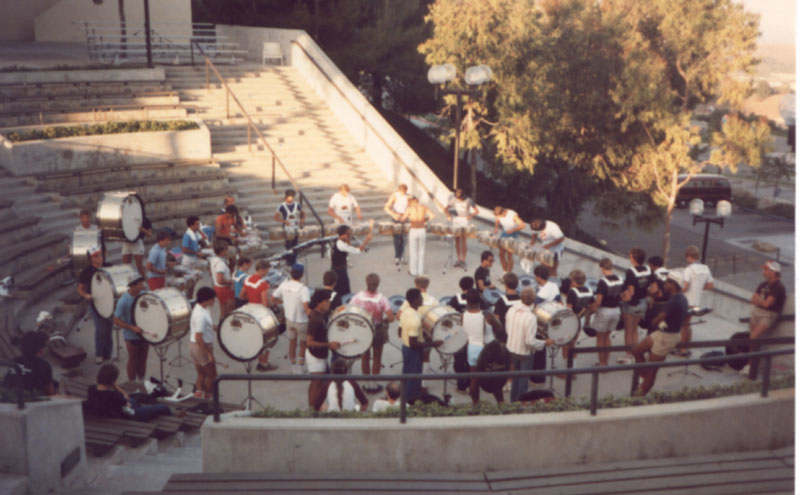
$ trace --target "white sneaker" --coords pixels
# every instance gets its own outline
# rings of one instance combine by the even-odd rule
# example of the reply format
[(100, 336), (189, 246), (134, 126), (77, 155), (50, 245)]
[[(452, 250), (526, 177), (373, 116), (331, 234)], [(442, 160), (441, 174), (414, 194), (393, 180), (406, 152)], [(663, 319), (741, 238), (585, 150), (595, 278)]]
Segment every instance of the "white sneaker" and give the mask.
[(749, 376), (750, 372), (750, 365), (748, 364), (738, 372), (744, 376)]

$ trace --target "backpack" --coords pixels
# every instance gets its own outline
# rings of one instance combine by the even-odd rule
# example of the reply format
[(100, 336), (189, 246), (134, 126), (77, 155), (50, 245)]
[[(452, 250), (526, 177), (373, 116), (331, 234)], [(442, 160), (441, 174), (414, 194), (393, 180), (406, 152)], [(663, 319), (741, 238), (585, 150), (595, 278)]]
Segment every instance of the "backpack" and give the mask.
[[(726, 361), (715, 361), (717, 362), (702, 363), (701, 366), (704, 369), (710, 371), (721, 371)], [(707, 352), (701, 355), (701, 358), (720, 357), (725, 355), (725, 353), (721, 351), (716, 350), (714, 351)]]

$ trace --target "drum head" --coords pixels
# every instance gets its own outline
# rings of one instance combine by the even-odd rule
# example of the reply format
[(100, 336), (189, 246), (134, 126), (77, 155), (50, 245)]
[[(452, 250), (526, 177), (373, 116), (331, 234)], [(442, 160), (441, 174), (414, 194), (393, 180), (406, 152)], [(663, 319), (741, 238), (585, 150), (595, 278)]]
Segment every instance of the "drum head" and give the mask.
[(536, 289), (537, 285), (536, 281), (534, 277), (530, 275), (525, 274), (519, 276), (519, 287), (524, 289), (525, 288), (532, 288)]
[(490, 305), (494, 305), (500, 298), (502, 294), (499, 290), (486, 288), (483, 293), (483, 296), (487, 301)]
[(395, 295), (388, 298), (392, 311), (395, 312), (399, 311), (405, 301), (405, 297), (401, 295)]
[(273, 312), (261, 305), (253, 304), (248, 304), (236, 310), (225, 317), (220, 325), (218, 339), (222, 350), (233, 359), (244, 362), (250, 361), (258, 357), (264, 348), (271, 347), (277, 339), (278, 324)]
[(153, 292), (146, 292), (139, 295), (134, 302), (133, 315), (133, 323), (144, 330), (143, 338), (151, 344), (159, 344), (166, 340), (169, 333), (169, 319), (167, 313), (158, 296)]
[(328, 342), (339, 342), (341, 345), (336, 353), (346, 358), (354, 358), (362, 355), (371, 347), (373, 338), (373, 331), (372, 324), (368, 317), (345, 310), (332, 318), (328, 325)]
[(535, 311), (537, 318), (540, 327), (546, 328), (547, 337), (553, 339), (555, 346), (562, 346), (567, 344), (577, 336), (579, 329), (579, 319), (574, 313), (561, 303), (552, 302), (538, 306)]
[(443, 344), (435, 349), (443, 354), (454, 354), (463, 348), (468, 342), (468, 336), (462, 325), (460, 314), (448, 314), (440, 319), (434, 327), (432, 337), (434, 341), (438, 340), (442, 340)]
[(121, 206), (121, 224), (124, 236), (129, 242), (133, 242), (139, 239), (141, 233), (140, 228), (143, 222), (144, 210), (141, 200), (137, 195), (131, 195), (124, 200)]
[(452, 296), (444, 296), (439, 299), (440, 306), (441, 305), (445, 305), (445, 306), (449, 305), (450, 302), (452, 298)]
[(115, 288), (111, 276), (107, 273), (103, 271), (97, 271), (92, 278), (91, 285), (93, 305), (97, 313), (104, 318), (109, 318), (113, 315), (115, 303)]

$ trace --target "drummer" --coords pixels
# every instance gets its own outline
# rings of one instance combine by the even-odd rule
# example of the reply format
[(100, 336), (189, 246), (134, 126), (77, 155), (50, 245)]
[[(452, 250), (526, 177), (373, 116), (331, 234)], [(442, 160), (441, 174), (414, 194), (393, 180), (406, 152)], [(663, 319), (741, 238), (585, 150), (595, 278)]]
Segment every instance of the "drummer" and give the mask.
[(128, 290), (120, 296), (115, 308), (113, 320), (115, 325), (123, 329), (123, 335), (128, 353), (127, 371), (128, 381), (133, 382), (144, 383), (146, 372), (147, 357), (149, 348), (148, 342), (142, 338), (144, 330), (133, 323), (133, 306), (136, 298), (144, 289), (145, 278), (138, 277), (128, 282)]
[[(477, 372), (478, 358), (485, 345), (497, 339), (499, 340), (504, 331), (502, 323), (490, 312), (481, 310), (481, 293), (476, 289), (471, 289), (466, 293), (467, 308), (463, 315), (463, 326), (468, 336), (467, 357), (471, 372)], [(477, 404), (479, 399), (478, 380), (471, 378), (469, 388), (473, 404)], [(486, 323), (492, 328), (492, 333), (486, 333)], [(502, 401), (502, 383), (500, 389), (500, 401)]]
[[(570, 287), (567, 293), (566, 304), (567, 308), (573, 311), (577, 317), (579, 322), (586, 316), (590, 305), (593, 301), (594, 295), (590, 288), (585, 286), (586, 280), (586, 274), (581, 270), (577, 269), (571, 271), (569, 275)], [(571, 341), (562, 347), (562, 355), (564, 359), (568, 358), (569, 352), (575, 345), (576, 336)], [(579, 329), (583, 326), (579, 323)], [(556, 375), (560, 378), (564, 375)]]
[(219, 301), (220, 313), (219, 317), (221, 322), (234, 308), (235, 304), (233, 291), (234, 283), (232, 279), (230, 270), (227, 263), (228, 245), (223, 242), (215, 241), (214, 248), (215, 255), (209, 259), (209, 267), (213, 285), (216, 294)]
[[(372, 318), (374, 333), (372, 344), (372, 365), (371, 370), (373, 375), (379, 375), (381, 368), (382, 351), (385, 343), (389, 341), (388, 326), (395, 318), (388, 300), (384, 295), (378, 292), (380, 277), (375, 273), (369, 273), (366, 278), (366, 290), (359, 291), (351, 300), (352, 304), (369, 312)], [(370, 375), (370, 349), (362, 355), (361, 366), (363, 375)], [(383, 387), (376, 383), (372, 382), (363, 388), (367, 393), (379, 393)]]
[(356, 213), (358, 220), (362, 220), (362, 216), (360, 208), (356, 199), (350, 192), (350, 187), (346, 184), (342, 184), (339, 188), (338, 192), (333, 194), (329, 201), (327, 213), (334, 218), (336, 224), (353, 226), (353, 212)]
[(93, 319), (95, 330), (95, 363), (99, 365), (106, 361), (110, 360), (112, 352), (112, 322), (111, 318), (104, 318), (98, 314), (93, 304), (91, 281), (93, 276), (101, 267), (105, 266), (101, 246), (92, 246), (88, 251), (90, 262), (79, 274), (78, 281), (77, 290), (80, 296), (89, 302), (89, 311)]
[[(327, 314), (330, 308), (332, 292), (327, 289), (317, 289), (310, 299), (309, 306), (311, 310), (308, 317), (308, 330), (306, 340), (306, 349), (305, 356), (307, 369), (310, 374), (325, 374), (328, 370), (328, 350), (336, 351), (340, 346), (340, 342), (329, 342), (327, 334)], [(313, 387), (313, 382), (309, 385), (309, 389)]]
[[(302, 282), (305, 266), (296, 262), (291, 268), (290, 279), (283, 281), (273, 293), (274, 303), (283, 305), (286, 322), (287, 334), (289, 341), (288, 352), (293, 374), (302, 374), (305, 361), (305, 351), (307, 338), (308, 314), (311, 311), (309, 307), (309, 289)], [(296, 351), (299, 340), (299, 353)]]
[[(460, 229), (459, 233), (454, 235), (457, 261), (453, 266), (466, 268), (467, 238), (467, 234), (466, 229), (469, 225), (471, 219), (479, 214), (479, 210), (473, 200), (467, 196), (462, 188), (458, 188), (448, 203), (446, 212), (448, 220), (451, 220), (454, 228), (454, 232)], [(451, 211), (455, 213), (455, 215), (451, 215)]]
[[(407, 209), (409, 197), (407, 193), (408, 187), (404, 184), (400, 184), (397, 189), (388, 199), (384, 207), (384, 211), (391, 216), (394, 224), (398, 225), (402, 225), (400, 219)], [(404, 235), (402, 231), (399, 233), (393, 233), (393, 237), (395, 257), (395, 265), (399, 268), (404, 252)]]
[[(495, 224), (493, 233), (496, 235), (501, 226), (503, 231), (500, 235), (501, 239), (506, 238), (517, 239), (521, 231), (525, 228), (525, 224), (514, 210), (508, 209), (501, 206), (494, 207), (495, 219)], [(499, 247), (501, 265), (504, 273), (512, 272), (514, 267), (513, 251), (505, 248)]]
[(190, 216), (186, 219), (187, 229), (182, 238), (182, 243), (181, 248), (183, 255), (181, 260), (182, 266), (192, 266), (196, 263), (198, 259), (202, 259), (206, 257), (201, 251), (203, 245), (206, 241), (205, 236), (200, 229), (200, 219), (196, 216)]
[(157, 235), (157, 242), (152, 247), (149, 253), (147, 265), (147, 280), (149, 289), (153, 291), (162, 288), (166, 286), (166, 276), (168, 268), (172, 268), (176, 263), (172, 261), (167, 261), (167, 252), (171, 241), (170, 234), (165, 231), (160, 231)]
[[(423, 370), (423, 349), (430, 347), (439, 347), (444, 342), (440, 340), (429, 342), (425, 340), (422, 330), (422, 320), (418, 310), (422, 305), (423, 299), (420, 290), (415, 288), (407, 290), (406, 297), (409, 307), (402, 311), (400, 318), (401, 337), (403, 342), (402, 350), (403, 363), (402, 374), (421, 374)], [(407, 380), (407, 396), (411, 402), (422, 392), (420, 379)]]
[(129, 264), (134, 260), (138, 271), (143, 277), (145, 274), (145, 270), (143, 260), (145, 250), (143, 238), (152, 234), (152, 225), (149, 219), (143, 218), (140, 228), (140, 238), (133, 242), (122, 242), (122, 264)]
[[(536, 294), (535, 305), (556, 301), (561, 302), (560, 289), (555, 283), (549, 280), (550, 270), (547, 266), (541, 264), (534, 267), (534, 277), (539, 288)], [(534, 352), (533, 370), (545, 370), (547, 365), (547, 356), (544, 350)], [(536, 376), (531, 379), (535, 384), (542, 384), (546, 382), (546, 376)]]
[[(512, 304), (505, 314), (505, 328), (508, 334), (507, 347), (511, 355), (513, 369), (517, 371), (533, 369), (534, 353), (538, 351), (543, 351), (545, 346), (554, 344), (552, 339), (541, 340), (537, 336), (537, 319), (533, 312), (533, 307), (536, 297), (533, 289), (529, 287), (523, 290), (518, 301)], [(527, 392), (529, 377), (516, 377), (511, 380), (510, 402), (518, 401), (521, 396)]]
[[(263, 259), (256, 262), (256, 271), (245, 280), (243, 288), (240, 297), (245, 296), (248, 303), (255, 304), (259, 304), (269, 308), (272, 304), (271, 298), (269, 294), (269, 284), (265, 278), (269, 270), (269, 262)], [(265, 349), (259, 356), (258, 361), (257, 370), (263, 372), (267, 372), (275, 370), (278, 366), (268, 362), (270, 353), (269, 349)], [(224, 263), (218, 262), (221, 270)], [(216, 286), (215, 291), (219, 294)]]
[(487, 289), (493, 289), (496, 287), (491, 283), (490, 274), (490, 269), (493, 265), (494, 257), (493, 253), (488, 250), (482, 252), (480, 264), (474, 274), (475, 285), (478, 291), (482, 294)]
[[(296, 192), (292, 188), (285, 191), (284, 202), (278, 207), (274, 215), (275, 220), (283, 225), (285, 236), (285, 248), (288, 252), (298, 244), (299, 236), (299, 229), (303, 228), (305, 217), (305, 213), (302, 209), (302, 204), (295, 201)], [(286, 263), (290, 266), (295, 264), (296, 260), (296, 255), (293, 251), (286, 259)]]
[(400, 222), (410, 221), (410, 230), (408, 235), (409, 241), (409, 274), (415, 277), (424, 274), (424, 263), (426, 236), (426, 223), (430, 220), (434, 218), (434, 214), (427, 206), (421, 205), (416, 197), (412, 195), (408, 201), (408, 208), (404, 214), (399, 219)]

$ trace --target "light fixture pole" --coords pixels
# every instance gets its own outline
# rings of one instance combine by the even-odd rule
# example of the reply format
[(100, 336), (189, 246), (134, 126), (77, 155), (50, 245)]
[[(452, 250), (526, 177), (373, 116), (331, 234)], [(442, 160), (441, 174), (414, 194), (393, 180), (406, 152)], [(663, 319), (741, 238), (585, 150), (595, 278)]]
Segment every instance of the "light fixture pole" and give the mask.
[(708, 239), (710, 227), (711, 224), (716, 224), (724, 229), (724, 220), (731, 215), (731, 203), (725, 200), (719, 201), (716, 206), (716, 217), (703, 216), (704, 205), (704, 201), (697, 198), (690, 201), (689, 206), (690, 213), (693, 217), (693, 226), (700, 222), (705, 223), (705, 228), (703, 242), (702, 246), (701, 263), (705, 264)]

